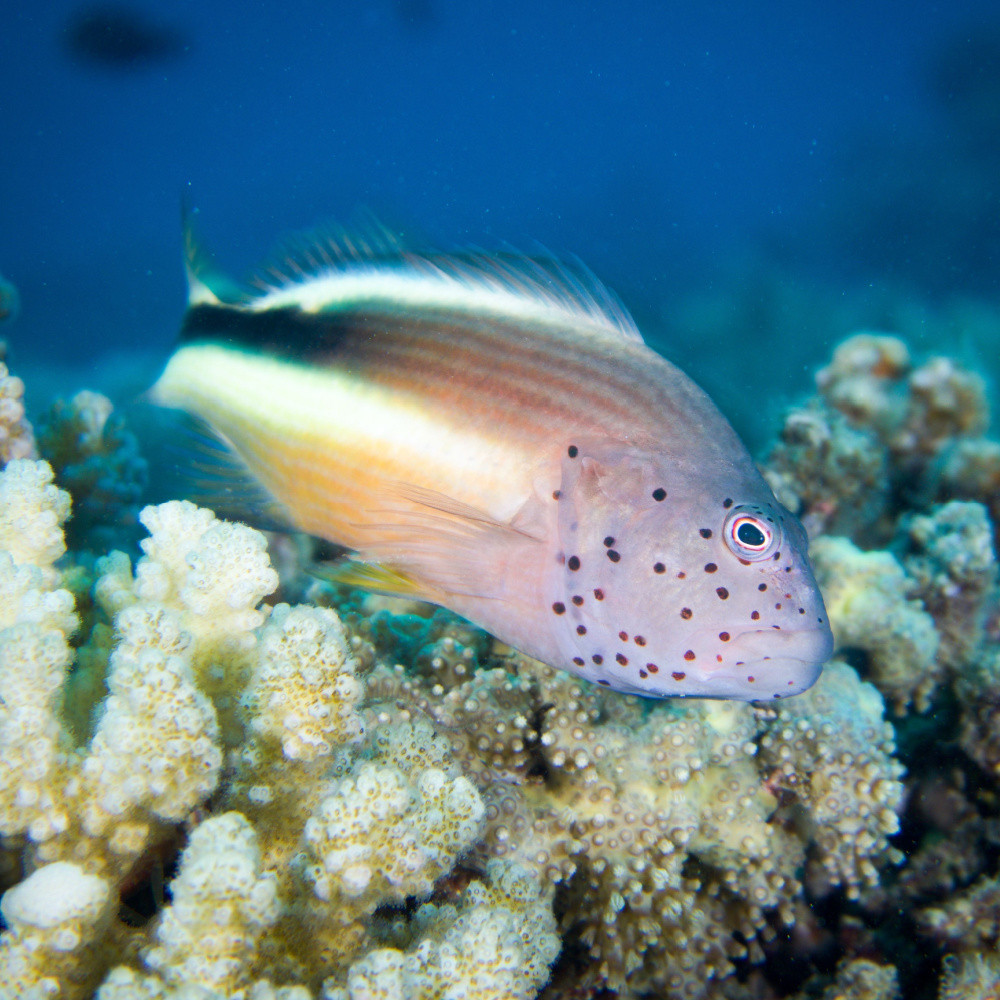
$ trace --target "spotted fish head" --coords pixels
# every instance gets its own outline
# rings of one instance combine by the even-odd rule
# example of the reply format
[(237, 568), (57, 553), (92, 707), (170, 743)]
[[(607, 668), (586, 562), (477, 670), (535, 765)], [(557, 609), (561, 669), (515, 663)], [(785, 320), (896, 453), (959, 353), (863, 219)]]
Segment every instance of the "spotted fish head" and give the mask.
[(833, 648), (824, 604), (807, 559), (807, 540), (801, 525), (776, 499), (752, 465), (714, 476), (692, 465), (670, 467), (655, 457), (619, 443), (569, 445), (562, 462), (562, 481), (558, 496), (558, 536), (547, 583), (553, 625), (564, 665), (594, 682), (651, 697), (694, 696), (755, 700), (791, 696), (813, 685)]

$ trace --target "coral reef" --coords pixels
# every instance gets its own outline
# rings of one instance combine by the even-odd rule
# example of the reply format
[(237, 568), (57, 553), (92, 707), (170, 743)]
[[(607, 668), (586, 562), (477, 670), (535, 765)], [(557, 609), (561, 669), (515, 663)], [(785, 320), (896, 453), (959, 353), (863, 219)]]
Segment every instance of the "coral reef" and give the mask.
[(73, 519), (67, 527), (67, 540), (72, 549), (89, 548), (99, 552), (112, 544), (123, 545), (135, 539), (124, 535), (124, 529), (137, 526), (138, 505), (148, 477), (146, 464), (140, 453), (138, 442), (108, 398), (100, 394), (85, 390), (75, 394), (69, 401), (57, 400), (38, 421), (37, 432), (38, 452), (54, 469), (57, 483), (74, 497)]
[(14, 459), (36, 457), (36, 446), (32, 427), (25, 417), (25, 410), (23, 401), (24, 387), (22, 380), (10, 374), (5, 364), (0, 359), (0, 467)]
[(828, 986), (822, 994), (820, 1000), (899, 1000), (900, 995), (895, 969), (862, 959), (844, 961), (837, 967), (835, 982)]
[(860, 332), (837, 346), (830, 364), (818, 373), (819, 398), (788, 413), (780, 438), (767, 460), (768, 478), (784, 503), (804, 516), (812, 534), (846, 535), (864, 546), (886, 544), (892, 537), (897, 517), (915, 502), (918, 506), (943, 495), (986, 502), (995, 443), (983, 437), (990, 418), (983, 379), (940, 356), (915, 366), (907, 346), (896, 337)]
[(950, 955), (945, 960), (939, 996), (939, 1000), (995, 1000), (1000, 993), (1000, 958), (995, 953)]
[(932, 619), (920, 601), (907, 596), (915, 587), (896, 558), (888, 551), (863, 551), (846, 538), (838, 536), (822, 536), (811, 545), (811, 556), (820, 586), (823, 590), (836, 643), (839, 648), (859, 648), (866, 653), (868, 673), (901, 715), (913, 701), (920, 711), (926, 710), (944, 669), (937, 657), (939, 638)]
[[(995, 547), (1000, 448), (987, 437), (983, 386), (949, 359), (914, 360), (898, 339), (864, 333), (843, 343), (819, 378), (820, 395), (788, 415), (767, 475), (807, 524), (839, 651), (811, 691), (767, 705), (692, 700), (652, 702), (611, 693), (518, 654), (450, 614), (308, 578), (310, 547), (282, 534), (265, 535), (182, 500), (136, 510), (141, 463), (133, 441), (102, 398), (81, 393), (40, 424), (39, 451), (59, 466), (11, 455), (0, 475), (0, 961), (0, 997), (315, 1000), (599, 997), (735, 1000), (934, 997), (985, 996), (996, 972), (1000, 772), (1000, 628)], [(129, 547), (129, 534), (104, 531), (132, 519), (148, 533), (136, 549), (93, 556), (107, 540)]]

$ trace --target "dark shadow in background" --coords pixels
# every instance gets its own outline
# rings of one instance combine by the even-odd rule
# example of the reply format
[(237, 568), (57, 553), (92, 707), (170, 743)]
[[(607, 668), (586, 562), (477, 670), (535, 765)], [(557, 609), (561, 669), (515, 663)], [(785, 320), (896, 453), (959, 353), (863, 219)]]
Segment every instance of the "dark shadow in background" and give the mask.
[(114, 70), (132, 71), (145, 68), (152, 64), (177, 58), (189, 50), (189, 41), (182, 32), (172, 26), (163, 23), (139, 9), (117, 4), (99, 4), (82, 7), (73, 14), (62, 33), (66, 50), (71, 57), (82, 63)]

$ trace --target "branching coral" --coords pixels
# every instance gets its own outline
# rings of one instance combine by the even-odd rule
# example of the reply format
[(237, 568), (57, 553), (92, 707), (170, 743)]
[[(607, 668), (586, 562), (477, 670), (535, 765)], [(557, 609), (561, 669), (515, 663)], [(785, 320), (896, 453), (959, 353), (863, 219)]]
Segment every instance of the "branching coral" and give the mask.
[[(58, 917), (57, 959), (24, 902), (37, 896), (40, 874), (10, 889), (4, 900), (9, 930), (0, 940), (26, 990), (75, 998), (80, 983), (95, 985), (126, 939), (108, 904), (150, 862), (146, 854), (216, 801), (246, 808), (206, 819), (194, 828), (172, 888), (172, 902), (146, 933), (139, 968), (126, 964), (109, 973), (100, 996), (180, 996), (192, 988), (222, 996), (305, 997), (308, 989), (270, 985), (268, 971), (315, 985), (358, 960), (375, 941), (368, 923), (377, 907), (429, 894), (483, 830), (484, 802), (426, 721), (414, 720), (364, 742), (363, 685), (338, 616), (320, 608), (258, 607), (276, 581), (260, 534), (183, 502), (143, 510), (141, 521), (152, 531), (134, 573), (120, 552), (97, 562), (96, 602), (115, 622), (111, 636), (96, 628), (80, 652), (79, 663), (106, 671), (106, 695), (93, 704), (97, 722), (81, 744), (62, 713), (73, 653), (67, 640), (77, 624), (71, 593), (59, 588), (60, 527), (70, 505), (45, 464), (21, 461), (0, 473), (0, 541), (10, 550), (0, 554), (0, 685), (0, 742), (6, 751), (0, 770), (0, 832), (8, 849), (23, 844), (26, 863), (54, 873), (73, 871), (80, 885), (94, 887), (91, 937), (70, 934), (82, 919), (68, 902)], [(535, 908), (516, 913), (500, 897), (493, 889), (468, 889), (473, 905), (443, 937), (428, 936), (435, 981), (449, 974), (452, 942), (463, 946), (463, 983), (498, 974), (513, 953), (516, 968), (532, 964), (535, 985), (544, 980), (555, 948), (552, 935), (529, 941), (523, 934), (537, 925)], [(479, 950), (464, 949), (469, 936), (482, 933)], [(547, 898), (537, 905), (553, 920)]]
[(939, 1000), (995, 1000), (1000, 994), (1000, 957), (993, 951), (982, 954), (947, 955), (944, 964), (944, 969), (940, 985)]
[(132, 540), (127, 529), (136, 527), (139, 501), (148, 477), (146, 464), (139, 451), (138, 442), (108, 398), (83, 389), (68, 401), (58, 400), (38, 422), (38, 450), (54, 469), (59, 485), (75, 497), (74, 517), (70, 525), (69, 540), (72, 548), (103, 547), (113, 540), (119, 545)]
[(900, 995), (896, 971), (894, 968), (863, 959), (844, 961), (837, 967), (835, 982), (826, 988), (819, 1000), (899, 1000)]
[(818, 373), (817, 382), (822, 396), (832, 408), (844, 414), (854, 426), (870, 428), (889, 449), (896, 463), (913, 468), (957, 439), (977, 437), (986, 429), (988, 418), (985, 387), (980, 376), (959, 367), (952, 359), (935, 356), (916, 368), (904, 343), (897, 338), (861, 332), (849, 338), (836, 347), (831, 364)]
[(969, 951), (980, 950), (996, 951), (1000, 946), (1000, 878), (982, 878), (963, 892), (952, 896), (945, 905), (930, 907), (920, 912), (918, 919), (924, 930), (940, 942)]
[(21, 459), (10, 462), (0, 478), (0, 549), (7, 552), (16, 565), (35, 565), (47, 582), (56, 578), (53, 565), (66, 550), (62, 527), (69, 515), (71, 502), (68, 494), (54, 485), (52, 469), (45, 463)]
[(789, 814), (790, 821), (808, 823), (813, 850), (808, 874), (815, 892), (822, 894), (829, 886), (844, 886), (849, 896), (857, 897), (859, 889), (878, 884), (877, 861), (902, 861), (902, 856), (886, 842), (899, 830), (898, 814), (903, 796), (902, 767), (894, 758), (895, 745), (892, 727), (883, 720), (883, 702), (874, 685), (859, 682), (857, 674), (844, 664), (834, 662), (826, 666), (821, 683), (802, 696), (782, 703), (776, 718), (760, 740), (762, 762), (773, 769), (768, 785), (793, 794), (798, 815)]
[(981, 651), (990, 601), (996, 597), (997, 563), (993, 543), (993, 529), (987, 511), (981, 504), (955, 501), (934, 508), (928, 515), (915, 515), (905, 528), (910, 553), (904, 559), (907, 575), (915, 582), (911, 590), (932, 617), (939, 637), (938, 661), (945, 669), (958, 670), (972, 663)]
[(477, 791), (464, 777), (449, 779), (443, 770), (427, 767), (410, 779), (395, 766), (363, 764), (356, 774), (342, 780), (332, 794), (324, 799), (304, 828), (304, 842), (311, 862), (306, 870), (319, 899), (335, 902), (338, 910), (357, 907), (364, 913), (382, 901), (403, 901), (407, 896), (428, 896), (435, 879), (444, 874), (478, 838), (485, 811)]
[(6, 366), (0, 360), (0, 467), (15, 459), (26, 459), (35, 458), (36, 448), (32, 427), (26, 418), (23, 400), (24, 384), (19, 378), (10, 374)]
[(374, 949), (349, 969), (346, 990), (329, 984), (323, 994), (324, 1000), (434, 1000), (442, 995), (442, 982), (451, 985), (448, 995), (473, 1000), (531, 1000), (545, 982), (560, 947), (548, 894), (541, 892), (530, 872), (509, 862), (492, 861), (487, 870), (488, 881), (471, 882), (462, 894), (459, 907), (425, 904), (415, 915), (411, 932), (416, 943), (406, 952), (393, 948)]
[(249, 986), (256, 945), (264, 930), (275, 922), (280, 911), (275, 875), (262, 871), (256, 835), (244, 816), (231, 812), (207, 819), (195, 829), (181, 858), (179, 873), (172, 883), (172, 901), (158, 920), (149, 946), (143, 950), (142, 962), (151, 975), (144, 976), (124, 967), (112, 971), (97, 994), (98, 1000), (122, 1000), (146, 997), (198, 995), (234, 997)]
[(811, 530), (846, 535), (862, 545), (885, 544), (891, 537), (904, 502), (943, 499), (971, 499), (994, 505), (1000, 467), (996, 444), (981, 437), (990, 419), (983, 379), (946, 358), (936, 357), (916, 366), (906, 345), (896, 337), (860, 332), (837, 346), (830, 364), (816, 375), (821, 397), (788, 413), (780, 440), (768, 459), (768, 477), (781, 498), (805, 519)]
[(867, 654), (869, 674), (900, 715), (913, 701), (919, 710), (925, 710), (944, 672), (937, 656), (939, 638), (932, 619), (919, 601), (908, 596), (916, 587), (894, 556), (886, 551), (863, 552), (845, 538), (821, 537), (811, 547), (811, 556), (818, 580), (823, 589), (837, 648), (859, 648)]
[(81, 962), (81, 951), (103, 951), (107, 943), (101, 940), (111, 923), (113, 911), (112, 887), (106, 879), (87, 873), (80, 865), (68, 862), (56, 862), (39, 868), (3, 896), (0, 908), (7, 930), (0, 939), (0, 997), (13, 1000), (43, 1000), (47, 997), (83, 998), (89, 995), (95, 983), (97, 963)]
[[(823, 886), (839, 883), (850, 889), (871, 883), (874, 863), (896, 860), (885, 839), (897, 828), (889, 815), (901, 800), (901, 787), (877, 692), (842, 665), (820, 681), (814, 699), (788, 702), (789, 713), (801, 702), (799, 717), (769, 711), (759, 716), (742, 704), (705, 702), (654, 704), (621, 698), (522, 657), (506, 658), (506, 668), (481, 671), (455, 689), (443, 690), (430, 679), (388, 671), (372, 677), (369, 693), (386, 704), (413, 705), (443, 725), (455, 755), (478, 778), (487, 804), (486, 851), (530, 866), (556, 888), (563, 933), (586, 945), (591, 959), (578, 977), (595, 989), (607, 985), (626, 995), (666, 990), (671, 997), (703, 997), (708, 982), (728, 976), (736, 956), (760, 956), (757, 940), (770, 938), (769, 913), (775, 909), (788, 921), (801, 888), (795, 876), (808, 844), (830, 869)], [(784, 742), (783, 732), (791, 725), (798, 739)], [(834, 711), (836, 732), (823, 724)], [(839, 711), (851, 720), (838, 727)], [(794, 780), (781, 782), (782, 767)], [(838, 830), (850, 831), (841, 844)]]

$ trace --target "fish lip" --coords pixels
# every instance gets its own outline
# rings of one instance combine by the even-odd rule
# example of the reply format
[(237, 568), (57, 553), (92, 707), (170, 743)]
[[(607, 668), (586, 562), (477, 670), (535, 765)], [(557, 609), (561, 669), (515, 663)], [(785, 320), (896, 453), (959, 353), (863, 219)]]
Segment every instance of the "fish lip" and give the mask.
[(731, 641), (730, 650), (737, 650), (756, 661), (772, 658), (799, 660), (804, 663), (825, 662), (833, 653), (833, 638), (829, 628), (813, 628), (784, 630), (772, 629), (756, 629), (737, 634)]
[(750, 695), (753, 700), (789, 697), (801, 693), (811, 687), (819, 677), (825, 662), (831, 657), (833, 650), (833, 636), (827, 627), (779, 631), (775, 629), (755, 630), (742, 633), (734, 637), (730, 649), (741, 657), (740, 672), (754, 678), (752, 690), (760, 694)]

